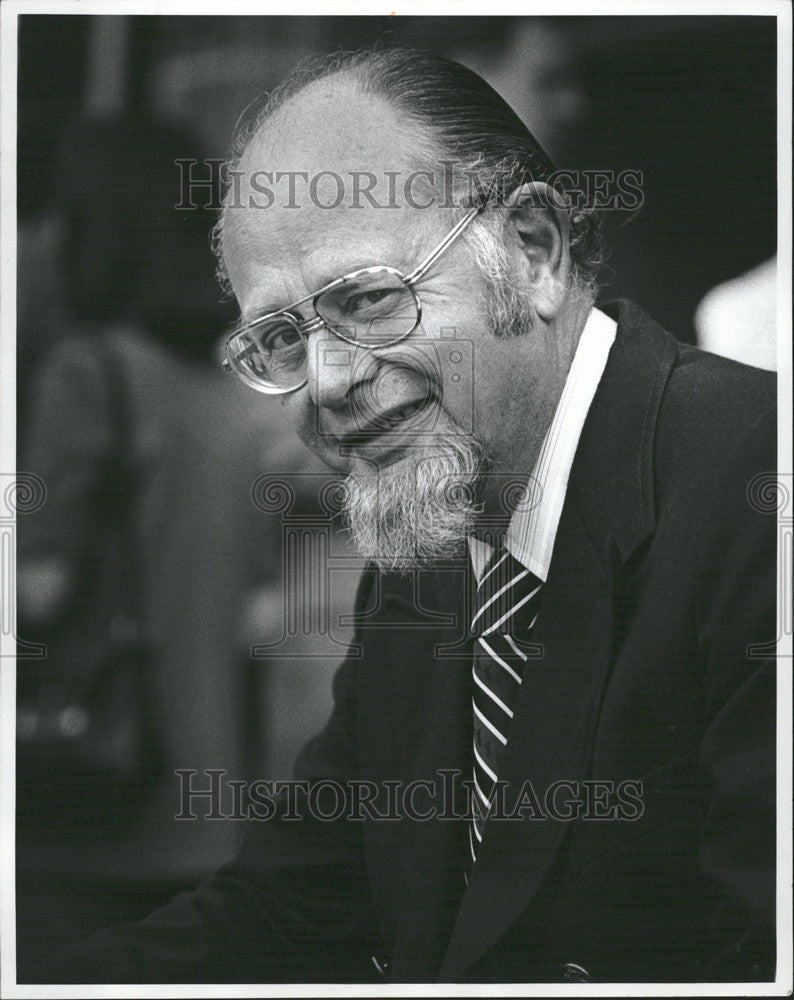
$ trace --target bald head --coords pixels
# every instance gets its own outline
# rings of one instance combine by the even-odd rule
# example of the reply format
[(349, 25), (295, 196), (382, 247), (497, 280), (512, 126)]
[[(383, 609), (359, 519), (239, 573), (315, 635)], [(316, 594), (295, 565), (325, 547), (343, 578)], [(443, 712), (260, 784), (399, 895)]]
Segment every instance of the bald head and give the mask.
[(373, 162), (372, 157), (380, 155), (382, 150), (393, 149), (401, 151), (400, 160), (418, 154), (421, 144), (415, 130), (405, 113), (385, 96), (362, 87), (355, 74), (342, 70), (335, 74), (312, 82), (288, 97), (260, 121), (245, 147), (239, 163), (244, 171), (266, 162), (283, 170), (305, 168), (306, 161), (322, 157), (328, 170), (337, 169), (342, 162), (358, 162), (361, 170), (390, 165), (394, 170), (403, 165), (390, 156), (389, 164)]
[[(432, 203), (447, 206), (500, 201), (526, 181), (545, 181), (553, 174), (553, 165), (529, 130), (504, 100), (476, 73), (458, 64), (419, 50), (401, 49), (365, 50), (304, 66), (283, 83), (235, 139), (230, 166), (231, 185), (214, 235), (221, 282), (227, 284), (225, 229), (232, 215), (227, 207), (242, 200), (241, 183), (247, 183), (258, 204), (318, 202), (324, 208), (373, 204), (388, 208), (400, 199), (411, 207)], [(590, 282), (591, 223), (583, 212), (572, 229), (572, 238), (578, 276)], [(305, 176), (309, 159), (327, 174)], [(343, 159), (354, 176), (344, 176), (338, 168)], [(258, 169), (274, 176), (252, 177)], [(583, 238), (576, 236), (580, 224)]]
[[(371, 204), (389, 207), (401, 197), (411, 208), (431, 200), (444, 206), (500, 202), (525, 182), (546, 181), (554, 176), (554, 166), (527, 126), (497, 92), (471, 69), (421, 50), (396, 48), (363, 50), (303, 64), (272, 93), (264, 105), (236, 136), (229, 164), (230, 185), (213, 237), (220, 282), (229, 290), (224, 233), (230, 213), (227, 206), (241, 201), (239, 171), (273, 171), (273, 182), (260, 174), (255, 200), (260, 204), (287, 203), (295, 207), (303, 190), (303, 201), (317, 200), (325, 208)], [(569, 212), (568, 225), (574, 274), (579, 286), (594, 293), (603, 253), (597, 214), (593, 207), (578, 205)], [(352, 151), (353, 176), (335, 180), (333, 162)], [(305, 177), (307, 152), (329, 172), (322, 177)], [(391, 141), (391, 152), (382, 162), (373, 157), (373, 145), (384, 151)], [(399, 170), (400, 178), (388, 175)]]
[[(402, 209), (435, 204), (427, 195), (429, 180), (416, 166), (417, 143), (403, 113), (381, 95), (365, 91), (351, 74), (342, 72), (313, 82), (291, 95), (262, 120), (246, 145), (237, 166), (236, 206), (227, 202), (224, 225), (224, 260), (245, 314), (284, 306), (342, 273), (377, 262), (408, 272), (416, 265), (418, 249), (444, 227), (449, 212), (410, 211), (402, 216)], [(254, 300), (248, 300), (241, 288), (255, 289)], [(293, 275), (284, 288), (284, 275)]]
[[(246, 240), (250, 233), (272, 228), (279, 230), (278, 247), (305, 252), (307, 233), (316, 242), (318, 235), (333, 227), (338, 239), (340, 223), (358, 245), (367, 246), (367, 232), (394, 224), (388, 217), (405, 204), (405, 195), (414, 202), (429, 184), (426, 175), (417, 175), (417, 141), (404, 114), (383, 96), (365, 91), (353, 75), (343, 71), (313, 82), (290, 96), (261, 121), (245, 146), (236, 168), (238, 174), (237, 205), (267, 211), (235, 211), (227, 200), (224, 223), (226, 239), (223, 250), (227, 258), (235, 240)], [(276, 241), (270, 240), (270, 253), (278, 252)]]

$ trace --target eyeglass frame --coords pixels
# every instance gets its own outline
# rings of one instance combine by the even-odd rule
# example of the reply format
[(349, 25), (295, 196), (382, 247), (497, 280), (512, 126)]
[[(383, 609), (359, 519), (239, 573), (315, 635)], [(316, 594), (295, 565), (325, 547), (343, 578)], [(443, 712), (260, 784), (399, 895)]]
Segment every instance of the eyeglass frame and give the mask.
[[(349, 344), (368, 350), (391, 347), (403, 341), (414, 332), (421, 323), (422, 313), (421, 301), (413, 286), (420, 280), (440, 257), (457, 239), (474, 219), (485, 209), (482, 205), (470, 209), (413, 271), (406, 275), (397, 269), (386, 265), (376, 265), (355, 270), (333, 280), (316, 291), (279, 310), (267, 313), (237, 327), (227, 336), (224, 346), (226, 356), (221, 364), (224, 370), (233, 372), (252, 388), (267, 395), (284, 395), (298, 391), (308, 384), (308, 376), (296, 386), (287, 388), (271, 387), (248, 381), (232, 363), (229, 348), (232, 339), (280, 316), (285, 316), (295, 325), (296, 331), (306, 344), (309, 335), (323, 327), (340, 340)], [(360, 276), (383, 272), (397, 276), (412, 295), (416, 308), (416, 320), (410, 329), (396, 338), (375, 344), (368, 344), (346, 336), (328, 323), (317, 311), (315, 303), (323, 294)], [(290, 311), (310, 300), (315, 313), (313, 317), (302, 320)]]

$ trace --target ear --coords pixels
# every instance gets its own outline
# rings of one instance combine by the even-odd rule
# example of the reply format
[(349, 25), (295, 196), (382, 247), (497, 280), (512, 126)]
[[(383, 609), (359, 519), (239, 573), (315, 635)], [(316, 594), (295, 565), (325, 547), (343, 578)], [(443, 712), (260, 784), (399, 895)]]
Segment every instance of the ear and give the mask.
[(569, 289), (572, 269), (571, 264), (568, 216), (560, 195), (549, 185), (541, 182), (524, 183), (511, 194), (506, 203), (510, 212), (508, 223), (519, 243), (526, 264), (525, 272), (532, 290), (534, 307), (541, 319), (549, 323), (556, 317), (563, 305)]

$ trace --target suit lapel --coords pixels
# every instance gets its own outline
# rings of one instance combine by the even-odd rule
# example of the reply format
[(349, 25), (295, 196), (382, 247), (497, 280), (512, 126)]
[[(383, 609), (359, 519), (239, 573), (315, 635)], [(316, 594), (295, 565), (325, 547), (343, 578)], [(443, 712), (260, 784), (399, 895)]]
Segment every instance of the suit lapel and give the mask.
[[(409, 880), (407, 902), (410, 910), (400, 924), (394, 948), (393, 975), (397, 982), (425, 982), (434, 980), (444, 954), (464, 890), (463, 869), (466, 847), (465, 820), (433, 819), (421, 822), (409, 822), (403, 847), (403, 870)], [(414, 763), (410, 779), (432, 781), (441, 770), (466, 775), (469, 769), (470, 717), (470, 691), (467, 661), (461, 661), (456, 664), (450, 662), (437, 671), (438, 683), (428, 706), (433, 713), (445, 713), (456, 718), (456, 739), (435, 739), (427, 741)], [(455, 808), (460, 816), (465, 808), (465, 799), (458, 795)]]
[[(538, 620), (531, 639), (543, 647), (543, 658), (528, 661), (499, 778), (508, 782), (505, 804), (509, 816), (526, 781), (545, 808), (544, 797), (556, 781), (579, 781), (587, 777), (602, 691), (608, 677), (614, 632), (613, 597), (622, 566), (652, 532), (655, 524), (652, 456), (656, 419), (665, 385), (678, 353), (675, 341), (628, 302), (618, 304), (618, 335), (584, 427), (574, 462)], [(507, 932), (535, 896), (563, 841), (568, 824), (558, 819), (520, 819), (489, 822), (438, 976), (441, 981), (456, 981)]]
[[(468, 767), (471, 740), (469, 659), (466, 641), (468, 565), (460, 563), (437, 572), (423, 573), (420, 591), (414, 594), (414, 605), (425, 618), (443, 610), (455, 624), (426, 632), (418, 662), (405, 667), (416, 680), (413, 702), (417, 713), (416, 744), (404, 781), (440, 781), (439, 771), (461, 772)], [(401, 858), (394, 858), (404, 881), (402, 888), (404, 914), (398, 924), (392, 954), (392, 975), (396, 981), (432, 981), (437, 973), (464, 888), (462, 872), (459, 863), (464, 845), (465, 827), (462, 821), (435, 819), (403, 822), (399, 848)], [(415, 801), (425, 808), (420, 794)], [(460, 787), (459, 775), (455, 784)]]
[[(510, 816), (527, 781), (545, 811), (545, 798), (557, 781), (580, 781), (586, 774), (598, 700), (608, 666), (613, 620), (611, 571), (596, 555), (576, 511), (568, 509), (560, 529), (560, 544), (544, 593), (533, 640), (542, 647), (542, 657), (527, 661), (507, 747), (502, 760), (500, 779), (506, 782), (505, 813)], [(528, 818), (489, 821), (441, 970), (442, 981), (455, 979), (494, 945), (527, 906), (552, 861), (569, 824), (553, 818)]]

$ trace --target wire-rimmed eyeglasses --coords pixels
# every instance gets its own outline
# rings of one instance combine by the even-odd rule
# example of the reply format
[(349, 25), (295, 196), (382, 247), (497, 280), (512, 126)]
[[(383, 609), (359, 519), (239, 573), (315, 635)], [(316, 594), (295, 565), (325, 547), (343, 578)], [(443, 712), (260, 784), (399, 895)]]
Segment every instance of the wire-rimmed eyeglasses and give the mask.
[[(334, 280), (313, 293), (280, 310), (262, 315), (237, 327), (226, 340), (224, 367), (235, 372), (244, 383), (261, 392), (274, 395), (296, 391), (307, 384), (308, 335), (324, 326), (342, 341), (371, 350), (393, 346), (406, 338), (420, 325), (422, 311), (415, 285), (482, 210), (478, 207), (470, 210), (408, 276), (393, 267), (381, 265), (359, 269)], [(309, 301), (315, 314), (306, 320), (292, 311)]]

